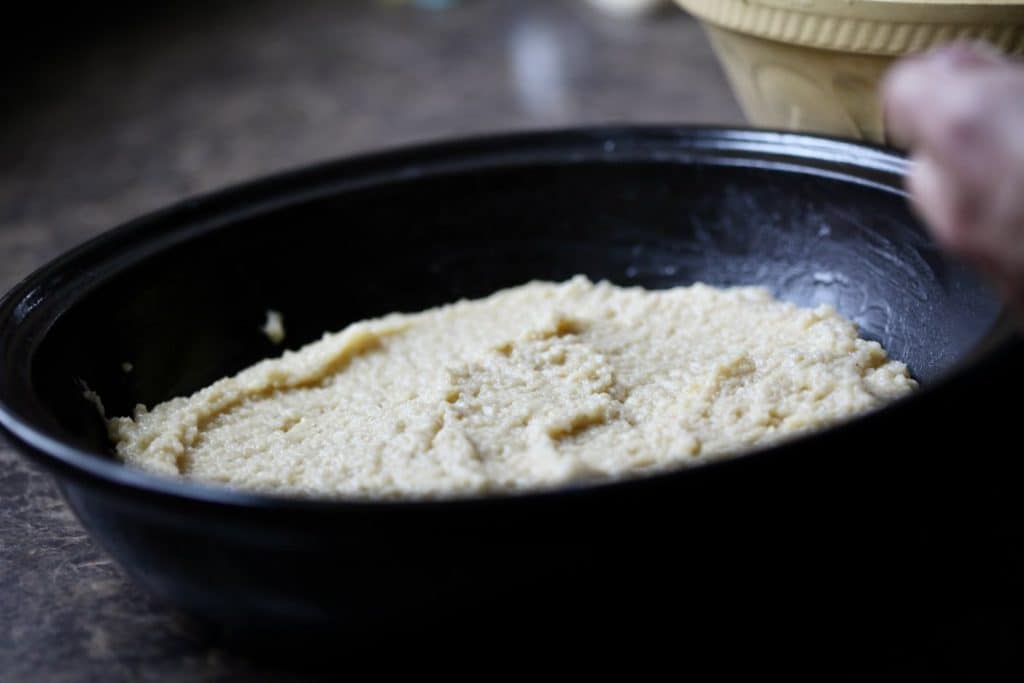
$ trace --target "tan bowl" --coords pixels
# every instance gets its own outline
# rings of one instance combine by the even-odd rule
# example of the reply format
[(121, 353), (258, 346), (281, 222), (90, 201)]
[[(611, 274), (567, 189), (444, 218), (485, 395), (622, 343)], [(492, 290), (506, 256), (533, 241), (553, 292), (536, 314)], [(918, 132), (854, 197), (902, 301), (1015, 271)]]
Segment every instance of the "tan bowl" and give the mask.
[(896, 58), (955, 40), (985, 40), (1008, 54), (1024, 55), (1024, 3), (995, 0), (675, 0), (701, 20), (735, 94), (749, 121), (756, 126), (783, 128), (883, 141), (885, 136), (877, 89), (883, 73)]

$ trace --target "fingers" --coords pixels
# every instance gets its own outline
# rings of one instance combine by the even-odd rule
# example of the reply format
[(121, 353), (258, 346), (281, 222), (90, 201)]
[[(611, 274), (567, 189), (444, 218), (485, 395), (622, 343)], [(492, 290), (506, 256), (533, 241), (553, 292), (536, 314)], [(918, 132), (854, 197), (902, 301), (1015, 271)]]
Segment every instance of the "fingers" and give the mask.
[(969, 229), (966, 224), (967, 212), (963, 206), (964, 202), (957, 184), (933, 158), (919, 154), (915, 159), (908, 181), (912, 205), (925, 221), (932, 229), (937, 241), (949, 249), (960, 251), (966, 250), (966, 242)]
[(956, 74), (963, 75), (977, 70), (998, 68), (1007, 65), (1007, 60), (991, 47), (983, 43), (953, 43), (922, 54), (903, 59), (888, 71), (882, 86), (882, 99), (885, 115), (887, 132), (893, 141), (904, 146), (911, 146), (918, 142), (918, 132), (928, 124), (927, 119), (935, 104), (940, 102), (946, 106), (956, 103), (959, 98), (938, 85)]
[(881, 88), (889, 136), (912, 148), (914, 162), (907, 181), (912, 203), (943, 246), (970, 259), (987, 271), (1024, 309), (1024, 112), (1024, 68), (987, 49), (959, 44), (900, 62), (888, 74)]
[(1003, 92), (1014, 86), (1013, 81), (1020, 81), (1019, 87), (1024, 87), (1024, 78), (1006, 62), (978, 53), (971, 52), (973, 62), (962, 56), (955, 59), (940, 56), (928, 56), (902, 63), (892, 70), (883, 84), (883, 98), (887, 119), (887, 128), (893, 140), (925, 153), (958, 175), (963, 183), (984, 184), (990, 180), (992, 155), (997, 151), (1002, 127), (996, 119), (1003, 114)]

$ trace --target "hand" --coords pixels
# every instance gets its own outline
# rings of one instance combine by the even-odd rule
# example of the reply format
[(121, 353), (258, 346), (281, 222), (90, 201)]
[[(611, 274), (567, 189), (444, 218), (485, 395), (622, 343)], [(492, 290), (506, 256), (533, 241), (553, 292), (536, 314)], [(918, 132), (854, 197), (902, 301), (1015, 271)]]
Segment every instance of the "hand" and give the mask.
[(887, 129), (893, 142), (910, 147), (914, 163), (908, 182), (913, 205), (933, 231), (937, 240), (952, 252), (968, 258), (988, 273), (1019, 312), (1024, 312), (1024, 67), (981, 45), (955, 44), (898, 62), (887, 75), (881, 89)]

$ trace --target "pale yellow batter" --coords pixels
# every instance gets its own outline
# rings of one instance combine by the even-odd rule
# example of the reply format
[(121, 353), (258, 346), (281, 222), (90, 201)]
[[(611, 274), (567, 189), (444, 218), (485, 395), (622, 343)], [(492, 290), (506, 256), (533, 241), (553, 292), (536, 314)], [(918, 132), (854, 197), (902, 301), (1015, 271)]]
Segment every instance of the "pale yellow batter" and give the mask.
[(253, 490), (382, 498), (431, 497), (546, 487), (576, 480), (612, 478), (702, 462), (836, 422), (910, 392), (917, 386), (902, 363), (889, 360), (879, 344), (859, 339), (854, 325), (826, 306), (807, 311), (776, 300), (765, 290), (754, 288), (717, 289), (703, 285), (660, 291), (618, 287), (578, 277), (560, 284), (538, 282), (415, 314), (396, 314), (361, 322), (279, 358), (262, 362), (193, 394), (108, 422), (120, 458), (146, 470)]

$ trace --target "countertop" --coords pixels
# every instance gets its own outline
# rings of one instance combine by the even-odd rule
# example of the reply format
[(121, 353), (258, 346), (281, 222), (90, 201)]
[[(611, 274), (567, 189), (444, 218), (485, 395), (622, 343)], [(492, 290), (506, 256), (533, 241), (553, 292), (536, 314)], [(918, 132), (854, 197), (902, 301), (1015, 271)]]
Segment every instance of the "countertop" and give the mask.
[[(465, 0), (446, 10), (432, 11), (398, 3), (253, 1), (245, 3), (178, 4), (162, 11), (136, 7), (112, 17), (80, 12), (61, 49), (8, 66), (7, 82), (18, 86), (0, 112), (0, 292), (59, 253), (119, 223), (179, 199), (259, 175), (338, 156), (414, 142), (476, 133), (612, 122), (743, 124), (742, 118), (699, 26), (678, 10), (639, 20), (612, 19), (579, 0)], [(0, 681), (152, 680), (309, 680), (309, 674), (255, 664), (248, 657), (212, 645), (196, 625), (138, 591), (87, 535), (62, 501), (48, 475), (31, 466), (0, 441)]]

